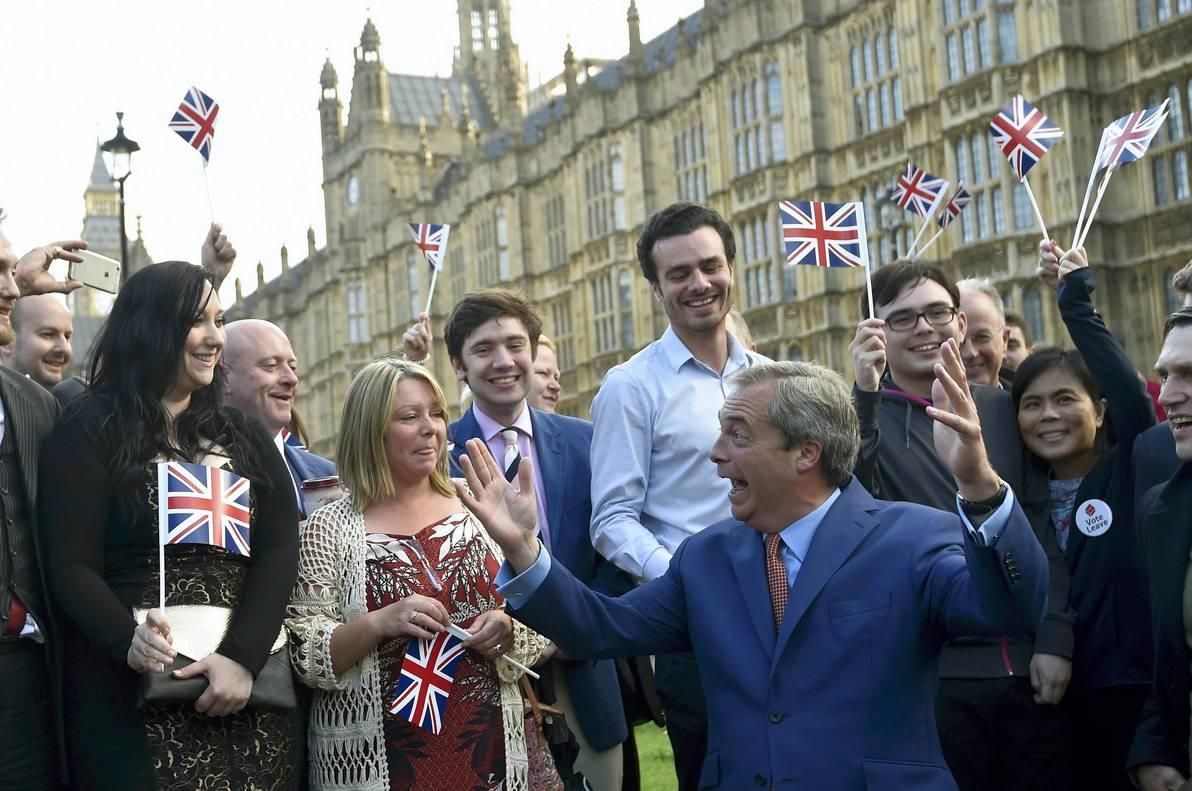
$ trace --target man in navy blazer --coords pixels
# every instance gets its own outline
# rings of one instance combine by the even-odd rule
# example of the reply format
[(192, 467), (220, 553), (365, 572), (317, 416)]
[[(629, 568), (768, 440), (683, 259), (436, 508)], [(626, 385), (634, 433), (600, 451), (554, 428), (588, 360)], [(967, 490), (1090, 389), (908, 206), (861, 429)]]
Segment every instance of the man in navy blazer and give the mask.
[[(616, 570), (597, 556), (589, 538), (592, 424), (587, 421), (532, 409), (526, 399), (541, 322), (530, 304), (519, 295), (497, 291), (471, 293), (454, 308), (443, 333), (453, 369), (473, 393), (473, 405), (447, 430), (455, 462), (470, 438), (485, 442), (499, 460), (507, 453), (531, 459), (535, 471), (536, 505), (542, 541), (554, 559), (584, 585), (595, 586)], [(553, 662), (547, 670), (555, 681), (551, 691), (565, 712), (581, 748), (575, 764), (596, 791), (620, 791), (622, 780), (622, 744), (628, 735), (615, 667), (611, 660), (592, 660)], [(516, 435), (516, 444), (507, 449), (504, 434)]]
[(226, 326), (226, 343), (220, 360), (225, 384), (224, 403), (259, 420), (274, 439), (276, 446), (285, 459), (292, 478), (300, 516), (305, 519), (300, 485), (307, 480), (336, 474), (334, 462), (309, 452), (298, 443), (286, 440), (293, 415), (293, 403), (298, 390), (297, 360), (290, 341), (281, 328), (267, 321), (255, 319), (242, 319)]
[(733, 517), (694, 535), (681, 544), (665, 575), (617, 599), (605, 597), (579, 584), (534, 541), (533, 475), (522, 466), (516, 492), (480, 444), (471, 442), (464, 465), (471, 491), (456, 487), (507, 556), (497, 580), (514, 617), (558, 642), (572, 656), (607, 656), (693, 649), (699, 663), (709, 711), (709, 744), (699, 788), (955, 791), (956, 785), (944, 761), (933, 716), (938, 660), (945, 641), (961, 634), (1031, 631), (1044, 615), (1048, 564), (1029, 523), (986, 459), (981, 430), (955, 340), (945, 344), (932, 406), (937, 450), (957, 479), (959, 516), (918, 505), (874, 500), (851, 475), (860, 431), (848, 387), (837, 373), (814, 364), (784, 362), (754, 366), (735, 375), (720, 414), (721, 433), (709, 456), (729, 482)]

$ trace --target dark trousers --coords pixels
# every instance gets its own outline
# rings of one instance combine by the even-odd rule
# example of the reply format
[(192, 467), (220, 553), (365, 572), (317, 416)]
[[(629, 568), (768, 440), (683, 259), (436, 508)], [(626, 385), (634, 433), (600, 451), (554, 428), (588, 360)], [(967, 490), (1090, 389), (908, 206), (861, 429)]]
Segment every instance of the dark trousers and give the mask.
[(657, 655), (655, 662), (655, 682), (664, 712), (668, 737), (672, 746), (679, 791), (697, 791), (708, 740), (706, 705), (700, 681), (698, 667), (693, 652)]
[(1068, 693), (1063, 703), (1070, 709), (1075, 747), (1080, 758), (1075, 767), (1077, 784), (1080, 789), (1103, 789), (1107, 791), (1133, 791), (1134, 787), (1126, 770), (1128, 755), (1138, 721), (1149, 690), (1148, 685), (1124, 685)]
[(0, 641), (0, 791), (41, 791), (58, 788), (58, 759), (55, 749), (54, 724), (51, 690), (44, 647), (28, 639)]
[(1029, 678), (1016, 676), (996, 679), (941, 679), (936, 704), (937, 725), (945, 758), (961, 791), (1067, 791), (1074, 788), (1074, 775), (1070, 720), (1067, 707), (1035, 704)]

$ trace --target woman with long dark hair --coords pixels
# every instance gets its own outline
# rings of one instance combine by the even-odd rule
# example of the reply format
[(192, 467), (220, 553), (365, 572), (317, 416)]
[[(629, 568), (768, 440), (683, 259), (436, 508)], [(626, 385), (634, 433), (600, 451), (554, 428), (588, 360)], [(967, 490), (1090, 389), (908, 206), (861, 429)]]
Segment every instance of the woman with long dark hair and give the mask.
[[(262, 426), (221, 405), (223, 388), (218, 363), (224, 340), (222, 309), (207, 272), (184, 262), (166, 262), (139, 271), (123, 287), (95, 346), (88, 394), (70, 405), (42, 447), (40, 505), (48, 587), (63, 617), (63, 699), (68, 759), (73, 784), (80, 788), (179, 789), (282, 789), (294, 787), (298, 770), (290, 759), (292, 729), (288, 711), (265, 711), (248, 705), (256, 677), (273, 650), (297, 568), (297, 511), (284, 463)], [(212, 505), (210, 543), (174, 543), (166, 546), (165, 613), (159, 610), (158, 461), (205, 465), (211, 482), (248, 479), (248, 527), (237, 546), (222, 539), (220, 508)], [(230, 609), (229, 623), (215, 651), (173, 671), (182, 624), (170, 624), (171, 606), (198, 605)], [(193, 702), (138, 704), (143, 674), (167, 673), (174, 679), (206, 677), (206, 687)], [(139, 626), (133, 611), (150, 612)]]
[(1127, 755), (1151, 678), (1151, 646), (1148, 590), (1135, 531), (1132, 450), (1136, 437), (1156, 422), (1151, 401), (1124, 349), (1113, 336), (1092, 304), (1093, 279), (1083, 248), (1064, 253), (1053, 241), (1040, 244), (1043, 280), (1057, 286), (1058, 307), (1076, 350), (1046, 349), (1028, 356), (1016, 371), (1012, 390), (1022, 439), (1037, 464), (1048, 472), (1051, 495), (1051, 525), (1070, 571), (1068, 603), (1076, 618), (1068, 688), (1058, 690), (1071, 715), (1073, 737), (1086, 748), (1076, 766), (1076, 788), (1132, 789), (1126, 770)]

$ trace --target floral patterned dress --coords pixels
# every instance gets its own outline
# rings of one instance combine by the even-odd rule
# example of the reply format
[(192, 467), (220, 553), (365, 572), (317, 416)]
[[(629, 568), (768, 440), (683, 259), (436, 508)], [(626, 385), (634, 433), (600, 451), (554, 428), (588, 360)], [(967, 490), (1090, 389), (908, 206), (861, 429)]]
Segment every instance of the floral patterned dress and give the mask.
[[(466, 651), (456, 671), (438, 735), (388, 712), (409, 640), (404, 638), (384, 641), (378, 647), (383, 696), (386, 705), (383, 726), (389, 768), (390, 788), (394, 791), (498, 791), (504, 787), (505, 771), (504, 738), (499, 681), (494, 664)], [(466, 511), (452, 515), (409, 536), (374, 534), (367, 535), (367, 609), (376, 611), (415, 593), (439, 600), (449, 612), (454, 623), (467, 630), (475, 617), (504, 603), (492, 581), (499, 567), (477, 520)]]

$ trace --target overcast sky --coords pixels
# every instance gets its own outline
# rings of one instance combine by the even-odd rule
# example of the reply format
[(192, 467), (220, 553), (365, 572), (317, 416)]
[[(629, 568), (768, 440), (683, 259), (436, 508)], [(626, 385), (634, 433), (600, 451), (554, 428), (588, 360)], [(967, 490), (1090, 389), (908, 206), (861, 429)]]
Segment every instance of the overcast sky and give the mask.
[[(263, 259), (268, 278), (279, 270), (278, 247), (288, 243), (295, 263), (305, 255), (305, 230), (313, 225), (320, 248), (325, 242), (318, 113), (319, 72), (329, 54), (340, 76), (340, 94), (347, 105), (355, 46), (367, 16), (371, 15), (381, 35), (381, 56), (390, 72), (449, 75), (458, 29), (454, 0), (336, 0), (190, 0), (118, 0), (102, 3), (85, 0), (0, 0), (4, 30), (0, 61), (0, 205), (9, 214), (3, 230), (20, 252), (39, 244), (80, 234), (84, 192), (93, 162), (95, 142), (113, 136), (116, 110), (124, 110), (126, 133), (140, 144), (127, 185), (129, 237), (135, 236), (135, 216), (142, 213), (146, 243), (154, 258), (194, 260), (210, 220), (200, 156), (165, 126), (188, 87), (194, 83), (222, 105), (208, 173), (215, 213), (241, 254), (235, 271), (247, 292), (256, 287), (255, 263)], [(578, 57), (619, 57), (627, 51), (627, 2), (580, 0), (512, 0), (513, 33), (534, 82), (558, 74), (568, 37)], [(643, 39), (648, 40), (703, 5), (702, 0), (638, 0)], [(223, 293), (225, 304), (233, 298), (230, 281)]]

